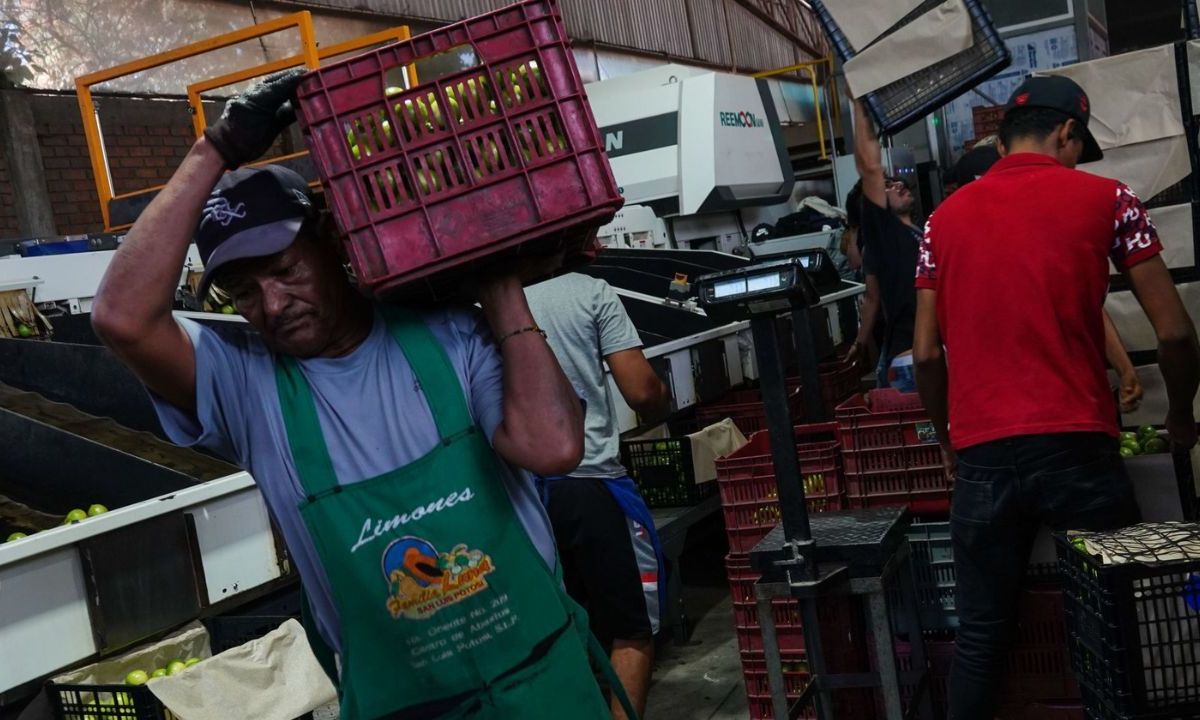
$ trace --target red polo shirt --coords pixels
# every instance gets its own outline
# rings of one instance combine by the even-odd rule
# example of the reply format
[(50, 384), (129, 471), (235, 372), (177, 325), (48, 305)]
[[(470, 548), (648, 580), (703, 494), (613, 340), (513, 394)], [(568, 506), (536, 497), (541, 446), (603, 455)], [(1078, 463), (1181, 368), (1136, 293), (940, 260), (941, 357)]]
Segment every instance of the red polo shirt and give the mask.
[(1050, 156), (1025, 153), (1002, 158), (980, 179), (951, 195), (927, 222), (917, 274), (916, 287), (937, 290), (937, 314), (949, 371), (950, 442), (957, 449), (1011, 436), (1094, 431), (1117, 435), (1115, 402), (1107, 379), (1102, 309), (1109, 282), (1109, 257), (1120, 270), (1144, 261), (1162, 251), (1155, 228), (1140, 201), (1125, 184), (1064, 167)]

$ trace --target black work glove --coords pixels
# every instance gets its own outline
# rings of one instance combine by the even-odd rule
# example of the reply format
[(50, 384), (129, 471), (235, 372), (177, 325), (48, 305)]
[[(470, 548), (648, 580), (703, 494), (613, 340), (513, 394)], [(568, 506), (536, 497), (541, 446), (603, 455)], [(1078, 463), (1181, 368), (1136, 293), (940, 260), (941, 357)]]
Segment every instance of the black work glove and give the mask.
[(226, 162), (228, 168), (233, 169), (259, 158), (270, 148), (282, 131), (295, 121), (295, 113), (292, 102), (297, 86), (306, 69), (294, 68), (267, 76), (238, 96), (228, 101), (219, 120), (205, 129), (204, 135)]

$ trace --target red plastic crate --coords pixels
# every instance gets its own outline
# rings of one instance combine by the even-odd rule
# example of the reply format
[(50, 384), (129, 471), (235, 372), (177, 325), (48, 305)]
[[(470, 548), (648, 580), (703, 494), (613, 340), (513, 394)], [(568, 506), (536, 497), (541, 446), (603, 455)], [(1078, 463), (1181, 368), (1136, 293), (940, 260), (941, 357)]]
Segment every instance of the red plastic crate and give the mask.
[[(746, 436), (766, 429), (765, 407), (759, 389), (746, 389), (729, 391), (717, 401), (696, 406), (696, 422), (698, 427), (703, 428), (727, 418), (732, 419), (736, 427)], [(798, 388), (788, 387), (788, 405), (791, 416), (795, 422), (803, 418), (803, 398)]]
[(1063, 596), (1060, 589), (1026, 589), (1021, 595), (1013, 645), (1008, 656), (1005, 684), (1001, 696), (1010, 701), (1056, 699), (1079, 699), (1080, 689), (1071, 666), (1064, 621)]
[[(773, 714), (765, 658), (761, 652), (748, 653), (742, 652), (741, 658), (750, 719), (755, 720), (772, 720)], [(795, 700), (803, 691), (809, 680), (808, 666), (803, 652), (782, 652), (781, 657), (788, 699)], [(810, 707), (800, 714), (800, 718), (816, 718)]]
[[(577, 256), (595, 252), (595, 229), (610, 221), (623, 202), (605, 155), (556, 0), (527, 0), (309, 72), (298, 89), (298, 117), (333, 214), (346, 239), (346, 248), (360, 286), (379, 296), (399, 288), (437, 297), (457, 292), (461, 268), (489, 256), (549, 254), (561, 250)], [(404, 88), (404, 67), (434, 56), (468, 58), (472, 66)]]
[[(729, 417), (742, 432), (747, 435), (766, 429), (765, 410), (760, 390), (756, 389), (733, 390), (715, 402), (697, 406), (696, 417), (698, 426), (703, 427)], [(862, 371), (859, 365), (841, 359), (835, 362), (819, 364), (820, 387), (828, 416), (832, 416), (837, 405), (860, 390)], [(790, 411), (794, 423), (804, 419), (802, 387), (799, 377), (788, 377), (786, 381)]]
[[(769, 433), (761, 431), (751, 436), (748, 444), (732, 454), (717, 459), (715, 464), (726, 529), (731, 553), (748, 553), (780, 520), (775, 472), (770, 449)], [(809, 512), (821, 512), (843, 509), (841, 466), (836, 426), (833, 422), (796, 426), (797, 450)]]
[(881, 389), (854, 396), (839, 406), (835, 414), (842, 444), (848, 506), (853, 507), (869, 507), (889, 505), (908, 505), (915, 514), (941, 514), (949, 511), (951, 488), (945, 477), (940, 446), (932, 424), (916, 393), (902, 393), (893, 389)]
[[(925, 653), (929, 666), (929, 690), (935, 717), (946, 717), (948, 681), (955, 650), (954, 640), (925, 638)], [(913, 669), (911, 643), (896, 638), (895, 647), (898, 671), (903, 672)], [(905, 702), (911, 701), (911, 688), (902, 688), (902, 696)], [(878, 708), (878, 714), (882, 718), (882, 704)], [(872, 668), (876, 667), (872, 655)]]
[[(742, 653), (763, 651), (763, 642), (754, 590), (754, 584), (761, 575), (750, 567), (748, 559), (732, 555), (726, 557), (726, 569), (731, 589), (734, 623), (739, 649)], [(798, 601), (782, 598), (772, 601), (772, 612), (775, 622), (778, 644), (781, 652), (803, 652), (805, 646), (800, 605)]]
[(833, 416), (839, 404), (861, 391), (864, 372), (863, 368), (856, 362), (850, 362), (842, 358), (835, 362), (824, 363), (819, 366), (822, 394), (825, 401), (827, 413), (829, 417)]

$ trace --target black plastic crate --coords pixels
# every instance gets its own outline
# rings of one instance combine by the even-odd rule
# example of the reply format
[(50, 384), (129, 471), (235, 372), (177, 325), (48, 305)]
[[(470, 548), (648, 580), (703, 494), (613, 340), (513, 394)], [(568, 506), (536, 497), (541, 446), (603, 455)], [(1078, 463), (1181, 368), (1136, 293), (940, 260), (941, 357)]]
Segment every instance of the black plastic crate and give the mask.
[[(1132, 562), (1104, 566), (1099, 558), (1077, 549), (1068, 535), (1056, 535), (1056, 545), (1064, 588), (1064, 604), (1073, 669), (1091, 699), (1089, 706), (1098, 718), (1147, 718), (1200, 717), (1200, 558), (1150, 563)], [(1199, 539), (1200, 525), (1178, 524)]]
[(913, 524), (907, 533), (922, 629), (928, 631), (953, 629), (959, 625), (955, 602), (956, 580), (949, 522)]
[[(969, 91), (981, 82), (993, 76), (1011, 63), (1011, 55), (995, 28), (981, 0), (964, 0), (971, 19), (975, 41), (970, 48), (908, 77), (868, 94), (863, 100), (881, 133), (894, 134)], [(812, 5), (834, 48), (843, 63), (857, 55), (821, 0), (813, 0)], [(926, 0), (915, 10), (890, 29), (886, 35), (907, 24), (941, 4), (945, 0)]]
[(683, 436), (660, 439), (621, 441), (622, 462), (644, 498), (650, 508), (693, 506), (716, 493), (717, 485), (715, 481), (696, 484), (690, 437)]
[(46, 691), (55, 720), (175, 720), (176, 716), (168, 711), (147, 687), (117, 684), (85, 685), (48, 683)]
[(1152, 197), (1145, 201), (1145, 206), (1149, 209), (1159, 208), (1191, 203), (1193, 196), (1194, 173), (1189, 175), (1177, 183), (1164, 189)]
[(214, 655), (262, 637), (274, 630), (292, 617), (288, 616), (249, 616), (227, 615), (202, 620), (209, 634), (211, 651)]

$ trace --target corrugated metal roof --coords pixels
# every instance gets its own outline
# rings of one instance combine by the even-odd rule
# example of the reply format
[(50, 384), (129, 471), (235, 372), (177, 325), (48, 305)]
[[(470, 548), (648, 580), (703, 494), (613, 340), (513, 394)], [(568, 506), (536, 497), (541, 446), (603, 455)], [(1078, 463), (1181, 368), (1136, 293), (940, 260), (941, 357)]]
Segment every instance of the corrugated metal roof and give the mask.
[(692, 40), (695, 46), (695, 57), (723, 66), (731, 66), (733, 61), (730, 51), (730, 40), (726, 27), (724, 7), (726, 0), (687, 0), (690, 11)]
[[(572, 39), (685, 59), (689, 58), (712, 64), (746, 70), (764, 70), (790, 65), (807, 57), (786, 39), (732, 0), (558, 0)], [(452, 22), (491, 11), (509, 4), (511, 0), (309, 0), (279, 0), (285, 4), (339, 9), (343, 11), (381, 14), (403, 19), (442, 22)]]
[(633, 33), (631, 46), (658, 53), (664, 53), (678, 57), (693, 57), (687, 20), (687, 0), (643, 0), (637, 4), (639, 11), (631, 14)]
[(747, 10), (731, 0), (725, 0), (727, 7), (728, 24), (727, 31), (733, 40), (734, 64), (738, 70), (767, 70), (788, 66), (797, 63), (798, 49), (791, 42), (767, 26)]

